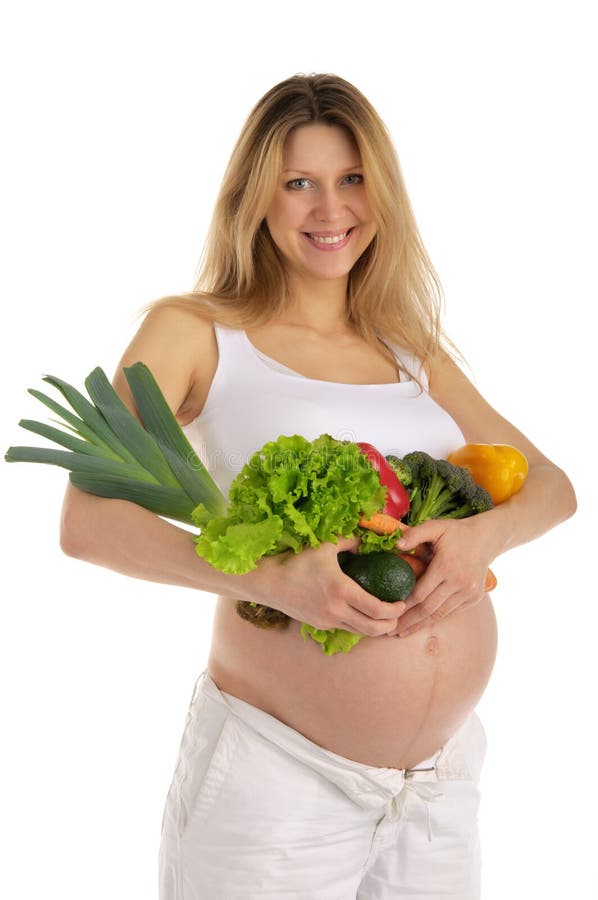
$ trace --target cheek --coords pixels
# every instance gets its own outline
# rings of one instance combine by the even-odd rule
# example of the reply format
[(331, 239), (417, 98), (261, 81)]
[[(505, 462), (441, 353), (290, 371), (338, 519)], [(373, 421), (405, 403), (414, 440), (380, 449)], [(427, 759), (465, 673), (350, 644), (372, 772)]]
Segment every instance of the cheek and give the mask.
[(272, 205), (266, 217), (266, 221), (272, 233), (273, 232), (279, 233), (293, 226), (300, 217), (300, 212), (298, 208), (298, 204), (291, 204), (283, 199), (275, 201)]
[(371, 241), (375, 236), (378, 230), (377, 222), (372, 209), (367, 201), (365, 199), (355, 211), (362, 225), (362, 234)]
[(360, 216), (363, 220), (368, 223), (374, 223), (375, 221), (374, 214), (367, 197), (365, 196), (361, 199), (360, 206)]
[(280, 218), (280, 214), (276, 204), (272, 204), (269, 208), (265, 217), (266, 222), (271, 233), (277, 229)]

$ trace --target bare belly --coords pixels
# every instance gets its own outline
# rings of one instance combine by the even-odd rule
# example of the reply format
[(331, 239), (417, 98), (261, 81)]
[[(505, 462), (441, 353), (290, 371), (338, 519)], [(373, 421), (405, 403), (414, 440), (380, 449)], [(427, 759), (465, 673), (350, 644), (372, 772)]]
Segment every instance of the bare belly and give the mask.
[(488, 682), (496, 657), (497, 635), (496, 617), (488, 594), (480, 602), (404, 638), (385, 636), (374, 638), (365, 637), (349, 652), (326, 657), (314, 640), (303, 641), (298, 621), (291, 620), (286, 630), (262, 630), (239, 617), (231, 598), (218, 598), (208, 670), (218, 687), (278, 718), (314, 742), (342, 756), (373, 766), (408, 768), (431, 756), (453, 735), (478, 702)]

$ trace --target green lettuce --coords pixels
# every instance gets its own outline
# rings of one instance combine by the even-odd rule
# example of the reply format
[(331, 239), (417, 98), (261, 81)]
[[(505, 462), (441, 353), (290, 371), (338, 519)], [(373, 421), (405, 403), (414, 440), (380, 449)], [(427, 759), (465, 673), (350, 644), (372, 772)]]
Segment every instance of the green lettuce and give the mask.
[(303, 623), (301, 629), (301, 634), (305, 640), (311, 638), (320, 644), (324, 654), (331, 655), (341, 652), (349, 652), (361, 639), (364, 635), (352, 633), (346, 630), (338, 628), (334, 628), (325, 630), (318, 629), (313, 626)]
[[(262, 557), (288, 551), (299, 552), (306, 547), (316, 547), (325, 542), (338, 543), (338, 536), (349, 537), (357, 533), (361, 538), (360, 553), (394, 548), (401, 531), (381, 536), (357, 526), (361, 515), (368, 517), (384, 508), (386, 492), (378, 475), (358, 446), (350, 441), (340, 441), (324, 434), (311, 442), (299, 435), (279, 437), (254, 454), (231, 484), (226, 515), (213, 518), (202, 504), (193, 511), (193, 520), (202, 531), (196, 539), (196, 552), (218, 570), (231, 574), (243, 574), (255, 568)], [(318, 642), (326, 655), (349, 651), (364, 637), (339, 628), (323, 630), (302, 622), (301, 634)]]
[(338, 536), (348, 537), (355, 534), (361, 514), (370, 516), (384, 507), (385, 490), (370, 463), (355, 443), (337, 440), (328, 435), (322, 435), (311, 442), (299, 435), (279, 437), (277, 441), (268, 442), (255, 453), (232, 482), (226, 515), (209, 519), (202, 505), (193, 512), (193, 519), (202, 530), (196, 541), (196, 553), (218, 569), (229, 574), (243, 574), (255, 568), (261, 557), (291, 550), (297, 553), (306, 547), (316, 547), (325, 542), (337, 543)]
[(360, 527), (356, 530), (356, 534), (360, 537), (360, 544), (358, 549), (358, 553), (367, 553), (383, 551), (391, 551), (395, 549), (397, 541), (402, 537), (402, 530), (399, 528), (389, 534), (380, 535), (373, 531)]

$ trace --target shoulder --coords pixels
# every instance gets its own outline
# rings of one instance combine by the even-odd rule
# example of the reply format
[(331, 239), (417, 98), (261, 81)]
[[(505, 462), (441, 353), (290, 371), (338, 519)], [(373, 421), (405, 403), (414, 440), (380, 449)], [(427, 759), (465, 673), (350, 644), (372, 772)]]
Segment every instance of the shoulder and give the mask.
[(463, 426), (464, 421), (468, 424), (477, 417), (483, 416), (490, 408), (486, 401), (466, 374), (451, 356), (445, 351), (441, 350), (430, 359), (426, 365), (429, 385), (428, 389), (432, 398), (459, 422)]
[(439, 403), (443, 399), (448, 399), (454, 394), (455, 390), (467, 390), (468, 387), (474, 389), (472, 384), (451, 356), (446, 352), (441, 350), (426, 361), (425, 368), (430, 393)]
[(145, 363), (150, 369), (167, 401), (182, 425), (196, 416), (202, 395), (206, 396), (217, 365), (218, 353), (213, 321), (190, 310), (171, 306), (157, 306), (149, 311), (121, 358), (114, 376), (113, 385), (125, 403), (135, 412), (134, 403), (122, 369), (139, 361)]
[(487, 400), (451, 357), (446, 353), (440, 353), (430, 362), (430, 395), (458, 424), (468, 443), (488, 443), (509, 444), (515, 446), (525, 454), (530, 462), (542, 460), (546, 461), (535, 446), (507, 419), (491, 406)]

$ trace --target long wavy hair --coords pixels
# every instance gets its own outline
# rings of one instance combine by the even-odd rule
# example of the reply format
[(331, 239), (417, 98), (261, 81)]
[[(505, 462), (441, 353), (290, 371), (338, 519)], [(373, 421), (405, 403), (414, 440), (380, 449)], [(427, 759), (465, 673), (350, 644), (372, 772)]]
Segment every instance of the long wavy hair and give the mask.
[(192, 292), (164, 297), (144, 307), (144, 312), (156, 306), (179, 306), (233, 328), (257, 326), (284, 312), (291, 300), (283, 258), (271, 237), (265, 219), (276, 190), (282, 168), (284, 144), (292, 129), (315, 122), (346, 127), (353, 137), (361, 157), (368, 199), (377, 224), (377, 234), (349, 273), (346, 310), (347, 321), (368, 342), (380, 348), (380, 340), (406, 348), (424, 363), (443, 346), (454, 348), (441, 328), (442, 291), (440, 282), (423, 245), (406, 190), (395, 148), (387, 129), (372, 105), (354, 85), (333, 74), (297, 74), (272, 87), (252, 109), (235, 145), (220, 189)]

